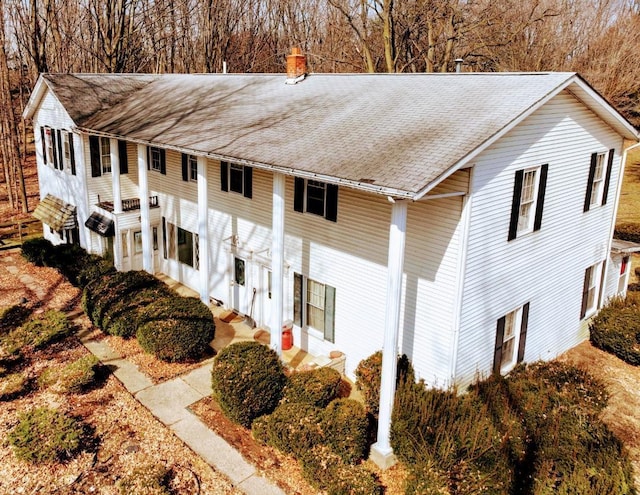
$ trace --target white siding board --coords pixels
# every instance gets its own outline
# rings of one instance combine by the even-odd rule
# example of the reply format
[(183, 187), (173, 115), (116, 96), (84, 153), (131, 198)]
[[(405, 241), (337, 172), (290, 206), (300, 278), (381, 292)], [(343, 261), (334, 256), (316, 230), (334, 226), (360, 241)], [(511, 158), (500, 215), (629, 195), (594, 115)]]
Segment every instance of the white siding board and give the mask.
[[(619, 169), (621, 139), (573, 97), (565, 92), (557, 96), (476, 159), (472, 191), (473, 202), (464, 290), (456, 381), (462, 385), (474, 380), (476, 372), (487, 375), (492, 367), (497, 319), (526, 302), (530, 302), (529, 321), (525, 360), (550, 359), (585, 339), (585, 327), (579, 320), (584, 272), (587, 267), (605, 258)], [(515, 170), (549, 163), (542, 229), (507, 242)], [(597, 206), (588, 212), (583, 211), (591, 153), (607, 151), (616, 148), (608, 202), (604, 207)]]

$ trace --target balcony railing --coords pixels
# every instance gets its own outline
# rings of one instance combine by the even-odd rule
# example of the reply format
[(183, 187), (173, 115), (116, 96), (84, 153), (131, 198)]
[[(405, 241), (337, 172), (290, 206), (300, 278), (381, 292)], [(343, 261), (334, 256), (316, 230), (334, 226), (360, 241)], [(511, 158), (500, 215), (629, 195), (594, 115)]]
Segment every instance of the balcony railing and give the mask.
[[(132, 211), (140, 209), (140, 198), (128, 198), (122, 200), (122, 211), (125, 212)], [(99, 207), (110, 212), (114, 211), (113, 201), (99, 201), (97, 205)], [(159, 206), (158, 201), (158, 196), (150, 196), (149, 201), (150, 208), (156, 208)]]

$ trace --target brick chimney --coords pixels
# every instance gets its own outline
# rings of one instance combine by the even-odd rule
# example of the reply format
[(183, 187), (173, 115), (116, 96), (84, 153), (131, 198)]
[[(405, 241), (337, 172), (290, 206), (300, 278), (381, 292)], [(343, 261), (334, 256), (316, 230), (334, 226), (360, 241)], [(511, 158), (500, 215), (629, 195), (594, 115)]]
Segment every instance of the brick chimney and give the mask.
[(286, 84), (295, 84), (300, 81), (303, 80), (307, 73), (306, 58), (301, 52), (300, 48), (293, 47), (290, 55), (287, 55), (287, 77)]

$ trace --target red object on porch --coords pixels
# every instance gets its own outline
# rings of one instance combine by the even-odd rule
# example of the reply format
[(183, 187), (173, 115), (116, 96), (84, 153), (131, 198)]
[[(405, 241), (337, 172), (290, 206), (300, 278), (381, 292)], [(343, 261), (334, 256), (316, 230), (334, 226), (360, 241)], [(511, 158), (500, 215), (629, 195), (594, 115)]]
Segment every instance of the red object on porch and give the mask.
[(292, 334), (293, 327), (293, 323), (290, 319), (284, 322), (282, 330), (282, 350), (288, 350), (292, 348), (293, 344), (293, 332)]

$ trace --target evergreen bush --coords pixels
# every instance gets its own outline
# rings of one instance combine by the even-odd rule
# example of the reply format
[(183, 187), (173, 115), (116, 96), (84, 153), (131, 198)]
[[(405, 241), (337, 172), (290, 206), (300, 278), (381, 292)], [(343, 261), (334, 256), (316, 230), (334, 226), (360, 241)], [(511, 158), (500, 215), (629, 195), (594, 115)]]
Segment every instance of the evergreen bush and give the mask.
[(309, 371), (295, 372), (290, 375), (284, 390), (282, 401), (284, 402), (308, 404), (316, 407), (323, 408), (338, 396), (341, 380), (341, 376), (339, 372), (334, 369), (327, 367), (322, 367)]
[(283, 367), (277, 354), (266, 346), (254, 341), (233, 343), (220, 351), (214, 360), (212, 371), (212, 382), (213, 396), (218, 402), (224, 413), (232, 420), (246, 427), (250, 427), (253, 420), (265, 414), (271, 413), (276, 407), (282, 396), (283, 389), (287, 380)]
[(304, 454), (301, 459), (302, 464), (303, 476), (311, 485), (329, 495), (382, 495), (383, 487), (374, 474), (362, 465), (353, 465), (345, 463), (339, 455), (335, 453), (327, 446), (317, 446)]
[(52, 258), (53, 246), (51, 242), (41, 237), (29, 239), (24, 241), (21, 248), (22, 256), (28, 261), (38, 266), (48, 266)]
[(50, 368), (42, 374), (38, 381), (41, 386), (52, 386), (55, 392), (64, 394), (73, 393), (79, 393), (85, 390), (95, 382), (97, 370), (100, 364), (98, 358), (91, 354), (89, 354), (74, 361), (59, 369), (54, 368)]
[(77, 273), (75, 282), (78, 287), (83, 288), (87, 286), (92, 281), (100, 278), (105, 275), (115, 273), (116, 270), (111, 261), (94, 254), (86, 254), (81, 258)]
[(161, 465), (149, 464), (134, 469), (132, 473), (119, 481), (116, 486), (122, 495), (172, 495), (173, 492), (169, 489), (171, 470), (166, 467)]
[(368, 444), (368, 431), (369, 421), (365, 408), (360, 402), (350, 399), (338, 399), (328, 404), (322, 412), (322, 428), (324, 435), (324, 443), (346, 463), (355, 463), (365, 458), (367, 454)]
[(76, 419), (62, 412), (46, 408), (37, 408), (19, 415), (19, 423), (9, 432), (8, 439), (16, 455), (19, 459), (34, 463), (61, 461), (74, 457), (90, 439), (90, 434), (88, 428)]
[(141, 347), (146, 351), (165, 361), (182, 361), (200, 358), (211, 350), (210, 343), (214, 337), (215, 329), (213, 316), (209, 308), (197, 298), (176, 296), (170, 298), (166, 297), (160, 299), (147, 305), (140, 311), (138, 320), (143, 322), (138, 327), (136, 335)]
[(640, 365), (640, 292), (628, 292), (626, 298), (613, 298), (589, 323), (590, 339), (593, 345), (605, 351), (613, 354), (628, 363), (636, 366)]
[(633, 242), (640, 243), (640, 223), (622, 223), (615, 226), (614, 234), (614, 238)]

